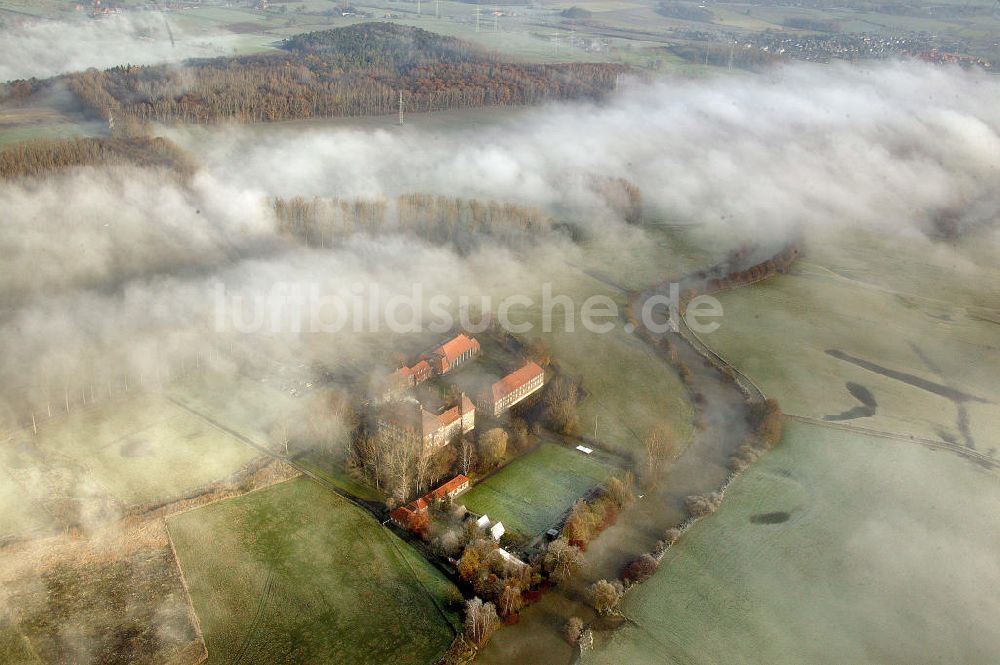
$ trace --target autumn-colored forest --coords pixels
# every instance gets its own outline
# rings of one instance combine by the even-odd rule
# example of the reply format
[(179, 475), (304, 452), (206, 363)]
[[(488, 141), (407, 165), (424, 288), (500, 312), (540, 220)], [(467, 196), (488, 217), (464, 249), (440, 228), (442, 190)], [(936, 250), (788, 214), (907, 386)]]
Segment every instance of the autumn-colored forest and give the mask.
[(139, 121), (206, 123), (229, 119), (245, 123), (321, 117), (389, 114), (397, 110), (401, 91), (406, 111), (424, 111), (471, 107), (535, 104), (551, 100), (598, 97), (612, 90), (623, 67), (607, 64), (536, 65), (505, 62), (458, 39), (442, 36), (417, 28), (385, 23), (368, 23), (292, 37), (282, 44), (283, 52), (240, 57), (194, 60), (183, 66), (122, 66), (104, 71), (91, 70), (62, 77), (69, 87), (91, 111), (121, 127)]
[(163, 167), (173, 170), (182, 175), (187, 175), (194, 171), (194, 164), (184, 152), (167, 139), (157, 138), (134, 137), (130, 138), (74, 138), (63, 140), (32, 140), (5, 147), (0, 153), (0, 179), (10, 179), (24, 177), (35, 177), (55, 171), (81, 166), (118, 166)]

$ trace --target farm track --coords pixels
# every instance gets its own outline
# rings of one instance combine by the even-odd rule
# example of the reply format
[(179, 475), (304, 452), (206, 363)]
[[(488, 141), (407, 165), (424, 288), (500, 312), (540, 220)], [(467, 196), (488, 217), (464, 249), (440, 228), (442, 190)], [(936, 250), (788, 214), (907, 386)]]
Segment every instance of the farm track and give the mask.
[(890, 288), (867, 282), (861, 279), (847, 276), (821, 265), (802, 260), (801, 265), (807, 269), (811, 269), (816, 272), (804, 274), (819, 277), (825, 277), (843, 284), (891, 296), (922, 301), (934, 305), (949, 308), (959, 307), (973, 314), (977, 314), (981, 316), (1000, 316), (1000, 310), (991, 307), (979, 305), (973, 306), (957, 305), (952, 301), (927, 296), (922, 294), (897, 291)]
[(251, 655), (251, 648), (255, 638), (273, 590), (274, 573), (270, 570), (263, 586), (254, 615), (245, 635), (238, 648), (236, 653), (233, 657), (233, 665), (240, 665), (249, 655), (251, 657), (249, 662), (255, 662)]

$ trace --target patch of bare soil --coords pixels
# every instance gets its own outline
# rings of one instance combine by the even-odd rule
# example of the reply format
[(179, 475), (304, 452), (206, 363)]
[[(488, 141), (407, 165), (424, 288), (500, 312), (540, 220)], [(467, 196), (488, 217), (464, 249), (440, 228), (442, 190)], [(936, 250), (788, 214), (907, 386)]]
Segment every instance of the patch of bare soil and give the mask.
[(0, 547), (0, 615), (9, 616), (37, 654), (44, 662), (117, 664), (132, 663), (186, 665), (203, 662), (208, 655), (163, 518), (168, 515), (255, 490), (298, 475), (295, 470), (281, 462), (265, 458), (251, 463), (237, 474), (178, 499), (129, 509), (121, 518), (87, 528), (78, 526), (62, 533)]
[(200, 662), (205, 646), (199, 636), (162, 519), (138, 525), (114, 525), (86, 538), (55, 536), (4, 549), (1, 560), (4, 594), (2, 600), (39, 657), (46, 662), (99, 663), (165, 663)]

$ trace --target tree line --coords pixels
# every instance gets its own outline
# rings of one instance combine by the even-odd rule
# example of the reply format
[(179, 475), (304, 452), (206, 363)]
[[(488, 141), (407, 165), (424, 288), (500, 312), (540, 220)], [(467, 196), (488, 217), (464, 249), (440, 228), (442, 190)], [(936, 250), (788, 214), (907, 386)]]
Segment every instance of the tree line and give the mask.
[(613, 89), (622, 66), (603, 63), (576, 63), (540, 65), (505, 62), (462, 41), (406, 26), (382, 23), (368, 23), (294, 37), (283, 43), (283, 52), (188, 61), (185, 66), (121, 66), (102, 71), (92, 70), (63, 76), (70, 90), (94, 113), (117, 124), (130, 121), (204, 123), (232, 120), (249, 123), (320, 117), (378, 115), (396, 112), (402, 92), (404, 108), (412, 112), (475, 107), (537, 104), (551, 100), (599, 97)]
[(356, 234), (375, 235), (392, 232), (409, 233), (434, 244), (449, 244), (461, 251), (473, 250), (485, 237), (506, 244), (519, 244), (553, 230), (553, 220), (539, 209), (508, 203), (411, 193), (398, 196), (391, 205), (386, 199), (361, 199), (351, 200), (294, 197), (289, 199), (275, 198), (272, 203), (279, 230), (295, 237), (312, 247), (331, 247)]
[[(540, 209), (522, 205), (419, 193), (407, 193), (397, 197), (391, 202), (385, 198), (351, 200), (336, 198), (275, 197), (271, 201), (279, 230), (300, 240), (313, 247), (331, 247), (356, 234), (376, 235), (391, 232), (410, 233), (434, 244), (448, 244), (463, 252), (475, 249), (484, 237), (503, 244), (517, 246), (554, 232), (566, 230), (566, 224), (557, 224), (553, 218)], [(629, 223), (641, 223), (643, 209), (641, 189), (626, 179), (591, 177), (588, 182), (592, 190), (598, 194)]]
[(36, 139), (11, 145), (0, 151), (0, 179), (9, 179), (38, 176), (59, 170), (85, 166), (119, 166), (160, 167), (173, 170), (184, 176), (192, 174), (195, 166), (187, 154), (169, 140), (162, 138), (133, 137), (129, 138), (74, 138), (63, 140)]

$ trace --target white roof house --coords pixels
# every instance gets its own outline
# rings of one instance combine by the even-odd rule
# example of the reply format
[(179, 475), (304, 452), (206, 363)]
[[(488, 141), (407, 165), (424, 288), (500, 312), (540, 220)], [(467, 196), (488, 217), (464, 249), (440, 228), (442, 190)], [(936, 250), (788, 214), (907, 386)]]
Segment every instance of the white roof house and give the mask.
[(510, 553), (503, 548), (499, 548), (495, 551), (508, 563), (513, 563), (519, 566), (523, 566), (527, 565), (526, 563)]
[(488, 531), (493, 539), (499, 541), (506, 531), (501, 521), (492, 522), (487, 514), (484, 514), (476, 520), (477, 526)]
[(492, 539), (499, 541), (504, 534), (505, 533), (505, 529), (502, 522), (498, 521), (489, 528), (490, 535), (494, 538)]

